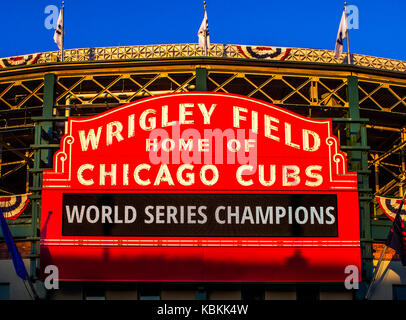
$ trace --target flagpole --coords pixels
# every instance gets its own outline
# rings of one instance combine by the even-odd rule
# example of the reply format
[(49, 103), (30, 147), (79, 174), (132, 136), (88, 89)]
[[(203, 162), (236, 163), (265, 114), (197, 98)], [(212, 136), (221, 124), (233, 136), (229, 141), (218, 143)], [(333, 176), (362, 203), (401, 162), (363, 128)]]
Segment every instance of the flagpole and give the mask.
[(345, 1), (344, 6), (345, 15), (346, 23), (346, 27), (347, 25), (346, 31), (347, 47), (347, 56), (348, 64), (351, 64), (351, 57), (350, 53), (349, 38), (348, 28), (347, 11), (347, 7), (346, 9), (347, 4)]
[(62, 1), (62, 10), (61, 8), (62, 12), (62, 33), (61, 50), (61, 62), (65, 61), (64, 60), (64, 23), (65, 25), (64, 16), (64, 1)]
[[(31, 282), (29, 274), (28, 274), (26, 270), (25, 274), (26, 272), (27, 281), (32, 292), (34, 296), (34, 300), (40, 300), (40, 298), (36, 291), (32, 282)], [(24, 279), (23, 281), (25, 281)]]
[[(387, 248), (387, 247), (386, 243), (382, 251), (373, 275), (373, 278), (369, 286), (366, 294), (365, 299), (368, 299), (369, 297), (370, 291), (376, 279), (376, 277), (379, 271), (382, 260)], [(398, 209), (396, 214), (400, 214), (404, 202), (406, 198), (406, 193), (404, 193), (401, 203)]]
[(379, 271), (381, 263), (382, 260), (387, 248), (387, 246), (385, 245), (382, 251), (376, 267), (375, 268), (372, 281), (371, 282), (368, 288), (365, 298), (366, 299), (368, 300), (369, 298), (370, 291), (376, 279), (376, 277)]
[[(21, 278), (25, 286), (26, 281), (27, 281), (33, 293), (35, 301), (36, 300), (40, 299), (33, 285), (25, 267), (25, 265), (17, 248), (15, 244), (7, 223), (4, 216), (3, 210), (0, 206), (0, 230), (2, 231), (4, 240), (6, 242), (6, 246), (11, 256), (11, 259), (13, 263), (17, 276)], [(27, 288), (26, 288), (29, 295), (32, 296)], [(21, 272), (23, 268), (23, 275)]]
[[(208, 54), (208, 50), (207, 46), (208, 48), (207, 41), (207, 31), (205, 27), (204, 34), (204, 48), (205, 56), (209, 55)], [(207, 16), (206, 7), (207, 7), (206, 2), (205, 0), (204, 2), (204, 11), (205, 17)]]

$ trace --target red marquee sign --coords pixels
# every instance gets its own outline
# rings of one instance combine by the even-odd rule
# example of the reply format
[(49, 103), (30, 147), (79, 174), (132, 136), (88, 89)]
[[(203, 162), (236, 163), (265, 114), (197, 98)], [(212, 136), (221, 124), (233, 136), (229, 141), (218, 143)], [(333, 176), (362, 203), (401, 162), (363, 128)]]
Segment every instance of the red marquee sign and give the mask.
[(348, 265), (360, 266), (360, 247), (357, 178), (356, 173), (347, 172), (346, 157), (339, 149), (337, 138), (332, 134), (332, 120), (315, 120), (306, 118), (267, 103), (243, 96), (203, 92), (156, 96), (134, 102), (86, 119), (68, 118), (68, 133), (62, 138), (60, 150), (54, 156), (53, 170), (44, 172), (43, 183), (41, 225), (41, 269), (51, 264), (58, 266), (60, 281), (169, 281), (220, 282), (341, 282), (346, 278), (345, 269)]

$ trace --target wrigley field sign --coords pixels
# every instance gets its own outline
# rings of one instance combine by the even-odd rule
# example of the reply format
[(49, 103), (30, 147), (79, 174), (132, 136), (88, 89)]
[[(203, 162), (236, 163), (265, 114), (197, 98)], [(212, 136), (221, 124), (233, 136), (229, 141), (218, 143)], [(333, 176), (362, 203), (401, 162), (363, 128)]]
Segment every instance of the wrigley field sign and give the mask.
[(41, 223), (41, 267), (51, 264), (58, 265), (60, 280), (101, 281), (199, 281), (263, 282), (344, 281), (344, 270), (347, 265), (360, 266), (360, 256), (357, 175), (347, 171), (346, 158), (340, 151), (337, 139), (332, 133), (332, 121), (308, 119), (270, 104), (243, 96), (203, 92), (164, 95), (143, 99), (86, 119), (69, 118), (67, 134), (62, 138), (60, 150), (54, 155), (54, 170), (44, 172)]

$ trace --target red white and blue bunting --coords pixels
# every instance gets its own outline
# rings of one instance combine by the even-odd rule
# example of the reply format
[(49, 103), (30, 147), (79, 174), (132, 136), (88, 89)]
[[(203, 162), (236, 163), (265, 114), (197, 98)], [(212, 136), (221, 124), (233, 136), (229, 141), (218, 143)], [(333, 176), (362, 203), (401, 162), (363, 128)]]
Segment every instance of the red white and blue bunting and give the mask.
[(0, 207), (2, 211), (5, 218), (8, 219), (14, 219), (18, 218), (25, 209), (27, 206), (29, 202), (29, 193), (26, 194), (9, 196), (4, 196), (0, 197)]
[(35, 53), (37, 54), (33, 54), (18, 56), (6, 58), (1, 58), (0, 61), (0, 68), (5, 68), (17, 66), (36, 64), (41, 55), (41, 53)]
[(291, 49), (290, 48), (276, 47), (254, 46), (239, 45), (237, 47), (241, 54), (245, 57), (251, 59), (256, 59), (277, 60), (284, 60), (288, 55)]
[[(388, 198), (376, 196), (376, 198), (381, 208), (385, 214), (389, 219), (393, 221), (395, 219), (397, 211), (401, 203), (402, 199), (398, 198)], [(402, 221), (406, 221), (406, 203), (404, 202), (402, 209), (400, 213), (401, 215)]]

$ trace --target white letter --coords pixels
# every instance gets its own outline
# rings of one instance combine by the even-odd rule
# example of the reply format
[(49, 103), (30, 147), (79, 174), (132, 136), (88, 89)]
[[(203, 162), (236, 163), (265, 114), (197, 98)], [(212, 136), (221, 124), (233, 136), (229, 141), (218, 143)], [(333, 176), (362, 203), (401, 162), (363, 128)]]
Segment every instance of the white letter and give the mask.
[[(123, 128), (122, 124), (118, 121), (113, 121), (115, 122), (108, 123), (106, 129), (107, 129), (106, 138), (106, 145), (111, 145), (113, 142), (113, 137), (116, 137), (118, 143), (124, 139), (121, 134), (121, 132), (123, 129)], [(115, 130), (113, 130), (113, 127), (115, 127)]]
[(134, 137), (135, 135), (135, 129), (134, 122), (135, 116), (136, 115), (132, 114), (128, 117), (128, 138)]
[(291, 125), (289, 123), (285, 123), (285, 144), (292, 147), (299, 149), (300, 149), (300, 147), (299, 145), (292, 142), (291, 139), (292, 139), (291, 134)]
[[(136, 220), (137, 216), (136, 209), (134, 207), (130, 206), (125, 206), (125, 218), (124, 223), (129, 224), (127, 223), (132, 223)], [(132, 216), (131, 220), (129, 217), (129, 216), (131, 210)]]
[(106, 221), (107, 219), (109, 223), (113, 223), (111, 217), (112, 212), (112, 208), (109, 206), (102, 206), (102, 223), (106, 223)]
[(111, 166), (111, 170), (110, 172), (106, 172), (105, 169), (105, 164), (101, 164), (100, 167), (100, 185), (105, 185), (105, 178), (108, 176), (112, 177), (111, 178), (111, 185), (114, 186), (116, 185), (116, 164), (112, 164)]
[(154, 222), (154, 215), (148, 211), (155, 208), (152, 206), (147, 206), (145, 209), (145, 213), (149, 218), (149, 220), (145, 219), (144, 218), (144, 222), (147, 224), (150, 224)]
[[(169, 152), (173, 150), (175, 146), (175, 143), (173, 139), (165, 139), (162, 141), (161, 148), (162, 150), (166, 152)], [(169, 141), (169, 145), (168, 147), (168, 143)]]
[(236, 106), (233, 106), (233, 125), (234, 127), (239, 128), (240, 126), (240, 119), (242, 120), (246, 120), (246, 117), (240, 115), (240, 112), (247, 112), (249, 111), (245, 108), (240, 107)]
[[(320, 139), (319, 135), (315, 132), (305, 129), (303, 129), (303, 150), (306, 151), (312, 151), (310, 152), (316, 151), (319, 149), (320, 145)], [(314, 139), (314, 144), (311, 148), (310, 146), (309, 139), (309, 135), (312, 135)]]
[(186, 116), (191, 116), (193, 115), (193, 111), (186, 111), (186, 108), (190, 108), (194, 107), (194, 104), (186, 103), (184, 104), (179, 104), (179, 124), (194, 124), (194, 120), (186, 120)]
[(186, 143), (184, 138), (180, 139), (179, 151), (192, 151), (193, 149), (193, 139), (188, 139)]
[(280, 224), (280, 218), (285, 217), (286, 215), (286, 209), (283, 207), (278, 206), (275, 208), (275, 212), (276, 224)]
[(123, 164), (123, 185), (128, 185), (129, 183), (129, 165), (127, 164)]
[(334, 214), (333, 216), (330, 212), (331, 210), (335, 210), (335, 208), (330, 206), (331, 207), (327, 207), (325, 212), (326, 214), (330, 219), (329, 221), (325, 220), (325, 223), (328, 224), (334, 224), (335, 220)]
[(155, 180), (154, 185), (160, 185), (161, 182), (168, 182), (169, 185), (174, 185), (174, 183), (170, 173), (167, 165), (166, 164), (162, 164), (160, 167), (160, 168)]
[(148, 131), (152, 130), (156, 128), (156, 117), (152, 117), (148, 120), (149, 124), (149, 126), (146, 125), (146, 118), (148, 114), (156, 114), (156, 110), (152, 109), (148, 109), (144, 111), (143, 111), (140, 117), (140, 126), (143, 130)]
[(146, 139), (146, 150), (147, 152), (151, 151), (151, 146), (153, 147), (153, 151), (158, 151), (158, 139)]
[(72, 213), (69, 206), (67, 205), (66, 204), (65, 208), (67, 216), (68, 222), (69, 223), (73, 223), (76, 216), (76, 219), (77, 223), (82, 223), (84, 212), (85, 206), (83, 205), (82, 204), (80, 212), (79, 214), (78, 207), (79, 206), (75, 205), (73, 206)]
[[(201, 169), (200, 174), (201, 180), (205, 185), (209, 185), (209, 186), (213, 185), (218, 181), (219, 177), (219, 175), (217, 167), (214, 165), (204, 165)], [(213, 173), (213, 177), (211, 180), (207, 180), (206, 177), (206, 171), (210, 169)]]
[(150, 179), (144, 180), (142, 180), (139, 176), (139, 172), (144, 169), (145, 169), (148, 171), (150, 170), (151, 166), (147, 164), (141, 164), (137, 166), (134, 171), (134, 178), (137, 184), (145, 186), (150, 184)]
[[(294, 165), (283, 165), (282, 168), (283, 186), (295, 186), (299, 184), (300, 182), (300, 177), (298, 176), (300, 172), (300, 170), (298, 166)], [(293, 181), (289, 182), (289, 178), (293, 178), (295, 180)], [(291, 170), (294, 172), (289, 172), (289, 170)]]
[(77, 174), (78, 181), (83, 185), (88, 186), (92, 185), (94, 183), (93, 179), (87, 180), (83, 178), (83, 173), (86, 169), (87, 170), (93, 171), (94, 167), (93, 165), (89, 164), (84, 164), (79, 167)]
[[(227, 143), (227, 149), (232, 152), (238, 152), (240, 150), (241, 146), (241, 142), (239, 140), (235, 139), (230, 139)], [(233, 143), (235, 143), (235, 148), (233, 148)]]
[[(298, 224), (305, 224), (308, 220), (308, 212), (306, 208), (302, 206), (296, 208), (295, 213), (295, 219)], [(300, 221), (299, 213), (300, 215), (300, 211), (303, 211), (304, 216), (302, 221), (301, 219)]]
[(207, 110), (205, 104), (198, 104), (200, 110), (203, 116), (204, 120), (204, 124), (210, 124), (210, 119), (213, 112), (216, 107), (216, 104), (212, 104), (212, 105), (209, 111), (207, 113)]
[(252, 179), (246, 180), (248, 181), (243, 180), (242, 176), (242, 172), (246, 170), (252, 171), (253, 170), (253, 166), (249, 165), (242, 165), (237, 169), (236, 176), (237, 180), (241, 185), (245, 186), (249, 186), (253, 184), (253, 180)]
[(274, 122), (279, 123), (279, 120), (275, 118), (265, 115), (265, 136), (269, 138), (279, 142), (280, 140), (280, 138), (273, 135), (271, 133), (272, 130), (277, 131), (278, 131), (278, 127), (272, 125), (271, 122)]
[(180, 166), (179, 167), (177, 171), (177, 179), (179, 182), (181, 184), (185, 186), (189, 186), (194, 184), (195, 180), (194, 179), (194, 174), (195, 173), (191, 172), (186, 173), (186, 178), (187, 176), (188, 180), (183, 179), (182, 174), (185, 169), (193, 170), (194, 166), (190, 164), (184, 164)]
[(312, 166), (307, 167), (305, 171), (306, 175), (310, 178), (313, 178), (317, 180), (313, 182), (306, 180), (305, 185), (309, 186), (314, 187), (321, 185), (323, 181), (323, 179), (322, 175), (311, 171), (316, 170), (320, 171), (322, 170), (322, 166), (314, 165), (310, 165)]
[(275, 179), (276, 173), (275, 175), (276, 167), (275, 165), (269, 165), (270, 169), (270, 178), (267, 182), (265, 179), (264, 172), (264, 165), (259, 165), (259, 179), (260, 183), (264, 186), (271, 186), (275, 183)]
[(223, 206), (220, 206), (216, 208), (215, 213), (215, 219), (217, 223), (221, 224), (225, 224), (225, 220), (221, 220), (219, 216), (220, 210), (224, 210), (227, 209)]
[(209, 139), (199, 139), (198, 142), (198, 151), (201, 152), (208, 152), (209, 150)]
[[(88, 207), (86, 211), (86, 217), (89, 223), (95, 223), (99, 220), (99, 216), (100, 216), (99, 210), (97, 206), (91, 205), (93, 206)], [(93, 219), (91, 219), (90, 214), (91, 214), (91, 210), (94, 210), (95, 212), (95, 218)]]
[(91, 141), (92, 149), (95, 150), (98, 148), (98, 144), (99, 142), (102, 129), (102, 127), (99, 127), (97, 132), (97, 136), (95, 136), (95, 134), (94, 129), (90, 129), (88, 133), (87, 137), (85, 137), (85, 131), (81, 130), (79, 130), (79, 134), (81, 145), (82, 151), (87, 151), (89, 144)]
[(176, 124), (176, 121), (174, 121), (168, 122), (168, 106), (166, 105), (164, 106), (162, 106), (162, 127), (172, 126)]

